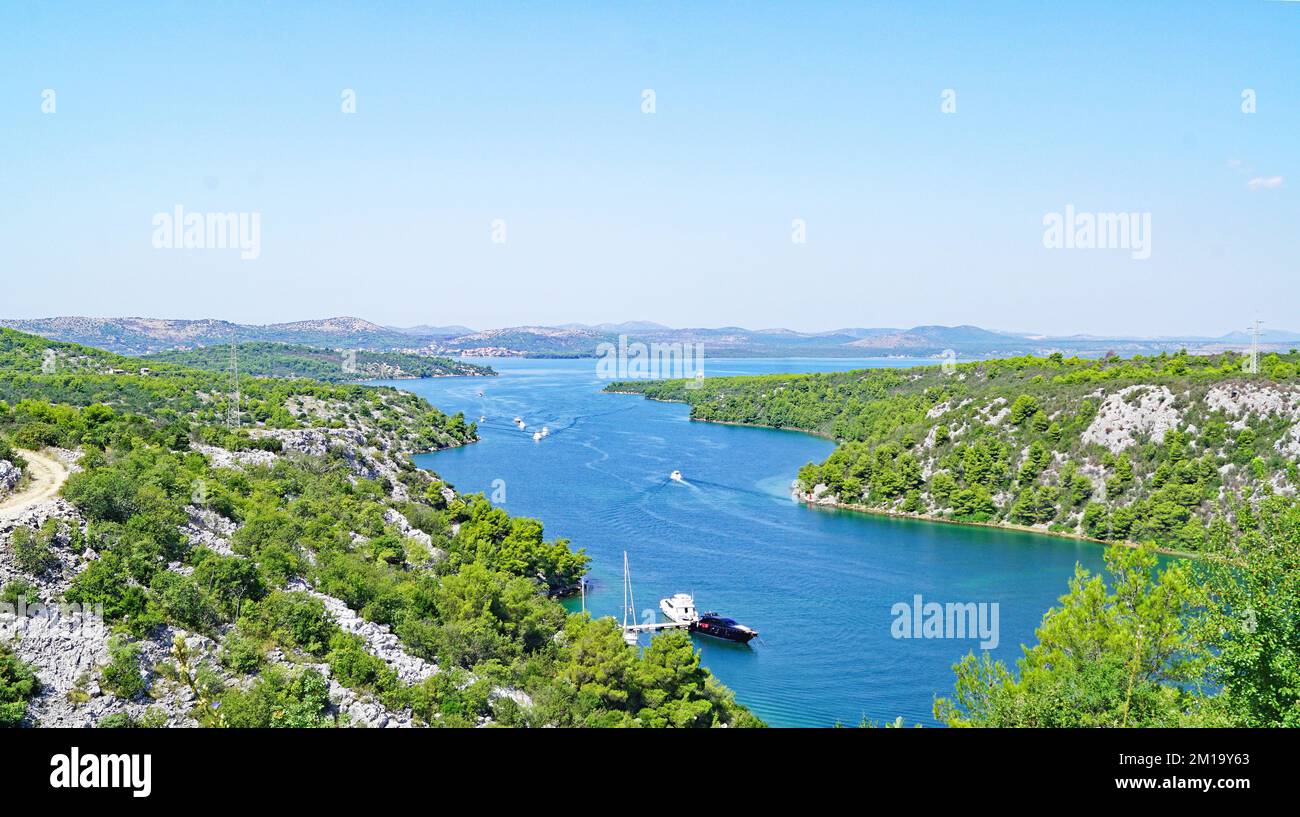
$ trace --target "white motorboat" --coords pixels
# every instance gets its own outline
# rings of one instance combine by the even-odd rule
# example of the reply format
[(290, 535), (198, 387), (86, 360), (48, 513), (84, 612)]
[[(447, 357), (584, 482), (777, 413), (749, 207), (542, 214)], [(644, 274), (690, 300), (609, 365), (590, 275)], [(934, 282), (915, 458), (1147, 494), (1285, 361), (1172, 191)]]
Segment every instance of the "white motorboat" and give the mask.
[(693, 598), (690, 594), (678, 593), (671, 597), (660, 600), (660, 610), (669, 620), (684, 625), (688, 625), (698, 621), (700, 617)]
[(680, 482), (684, 480), (682, 474), (679, 470), (673, 470), (670, 475), (670, 479)]

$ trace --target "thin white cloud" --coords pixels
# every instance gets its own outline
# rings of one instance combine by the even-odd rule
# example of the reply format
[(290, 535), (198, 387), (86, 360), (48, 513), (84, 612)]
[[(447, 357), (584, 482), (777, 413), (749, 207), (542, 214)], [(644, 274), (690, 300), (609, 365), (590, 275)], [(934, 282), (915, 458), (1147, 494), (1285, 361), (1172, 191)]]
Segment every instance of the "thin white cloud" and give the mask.
[(1250, 190), (1255, 191), (1263, 189), (1276, 189), (1281, 187), (1283, 183), (1283, 177), (1279, 176), (1266, 177), (1258, 176), (1251, 179), (1247, 182), (1247, 186)]

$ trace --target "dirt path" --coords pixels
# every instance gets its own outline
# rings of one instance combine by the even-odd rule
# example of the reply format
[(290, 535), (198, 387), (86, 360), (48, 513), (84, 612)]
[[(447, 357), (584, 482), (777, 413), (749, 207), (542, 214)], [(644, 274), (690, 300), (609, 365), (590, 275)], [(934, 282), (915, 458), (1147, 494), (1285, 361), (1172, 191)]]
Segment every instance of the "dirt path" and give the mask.
[(29, 479), (25, 489), (0, 500), (0, 518), (16, 516), (29, 507), (52, 498), (56, 495), (69, 475), (67, 467), (56, 459), (40, 453), (24, 450), (19, 453), (27, 462), (27, 467), (23, 470)]

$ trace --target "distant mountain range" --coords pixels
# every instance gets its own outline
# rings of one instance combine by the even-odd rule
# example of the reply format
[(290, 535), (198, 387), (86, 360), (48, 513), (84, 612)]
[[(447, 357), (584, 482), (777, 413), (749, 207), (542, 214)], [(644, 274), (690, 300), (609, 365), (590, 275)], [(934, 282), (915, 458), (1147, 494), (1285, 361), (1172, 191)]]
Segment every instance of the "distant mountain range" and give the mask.
[[(940, 357), (950, 350), (960, 359), (1060, 352), (1079, 356), (1153, 354), (1185, 348), (1194, 353), (1210, 353), (1249, 346), (1251, 339), (1248, 332), (1233, 332), (1222, 336), (1154, 337), (1059, 336), (990, 330), (975, 326), (919, 326), (911, 328), (847, 328), (813, 334), (785, 329), (707, 328), (673, 328), (646, 321), (589, 325), (523, 326), (475, 331), (460, 325), (442, 326), (386, 327), (351, 316), (257, 326), (212, 319), (196, 320), (60, 317), (39, 319), (0, 320), (0, 325), (53, 339), (74, 342), (131, 355), (143, 355), (239, 342), (274, 342), (340, 349), (411, 352), (427, 355), (562, 357), (593, 357), (604, 343), (618, 344), (621, 336), (631, 342), (701, 344), (707, 357)], [(1259, 336), (1262, 349), (1285, 351), (1300, 344), (1300, 332), (1267, 329)]]
[(344, 317), (257, 326), (212, 319), (182, 320), (131, 317), (117, 318), (56, 317), (30, 320), (0, 320), (0, 326), (63, 341), (68, 341), (130, 355), (143, 355), (172, 350), (184, 350), (235, 342), (269, 341), (332, 348), (355, 347), (385, 351), (413, 345), (411, 335), (356, 318)]

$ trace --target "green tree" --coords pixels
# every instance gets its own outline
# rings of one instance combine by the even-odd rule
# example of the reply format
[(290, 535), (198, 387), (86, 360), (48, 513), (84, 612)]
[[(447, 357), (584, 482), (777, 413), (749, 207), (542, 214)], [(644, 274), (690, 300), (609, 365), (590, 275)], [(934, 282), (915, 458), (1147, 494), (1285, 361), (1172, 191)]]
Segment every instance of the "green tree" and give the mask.
[(1107, 497), (1113, 499), (1123, 494), (1134, 483), (1134, 473), (1132, 464), (1127, 455), (1121, 455), (1115, 458), (1112, 474), (1106, 482)]
[(1009, 420), (1012, 425), (1019, 426), (1039, 411), (1039, 404), (1036, 398), (1027, 394), (1021, 394), (1013, 403), (1010, 410)]
[(128, 641), (118, 635), (109, 640), (108, 647), (109, 662), (101, 670), (102, 683), (105, 688), (119, 697), (130, 700), (141, 695), (149, 688), (140, 666), (140, 644)]
[(1018, 726), (1022, 727), (1157, 726), (1192, 725), (1202, 722), (1200, 684), (1204, 677), (1206, 650), (1188, 626), (1197, 595), (1187, 566), (1175, 563), (1153, 578), (1157, 557), (1142, 548), (1110, 547), (1105, 555), (1112, 591), (1104, 580), (1078, 566), (1060, 606), (1048, 612), (1037, 632), (1038, 642), (1017, 662), (1018, 678), (999, 663), (970, 654), (954, 667), (957, 676), (955, 700), (939, 699), (935, 706), (935, 717), (952, 726)]
[(1273, 496), (1260, 503), (1256, 512), (1235, 514), (1245, 528), (1234, 532), (1226, 521), (1218, 520), (1211, 528), (1207, 546), (1215, 558), (1198, 561), (1206, 613), (1203, 622), (1205, 637), (1215, 644), (1214, 680), (1223, 687), (1223, 703), (1236, 724), (1252, 727), (1300, 726), (1300, 504)]
[(310, 668), (291, 671), (273, 665), (248, 689), (230, 688), (221, 696), (219, 710), (221, 724), (233, 728), (317, 728), (335, 725), (330, 714), (329, 683), (320, 673)]
[(10, 543), (18, 568), (27, 574), (39, 574), (45, 571), (51, 562), (53, 557), (49, 539), (28, 527), (20, 525), (11, 532)]
[(33, 668), (20, 660), (8, 646), (0, 643), (0, 728), (20, 726), (25, 716), (27, 704), (40, 690), (40, 683)]

